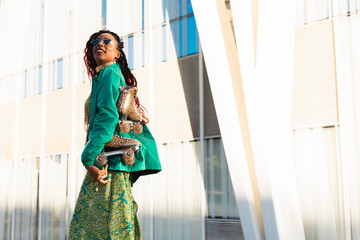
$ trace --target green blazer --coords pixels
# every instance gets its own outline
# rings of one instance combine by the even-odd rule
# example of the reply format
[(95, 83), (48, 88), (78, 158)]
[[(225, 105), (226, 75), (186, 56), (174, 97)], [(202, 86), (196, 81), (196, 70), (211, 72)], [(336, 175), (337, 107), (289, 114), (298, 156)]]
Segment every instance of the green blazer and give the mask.
[[(100, 70), (92, 80), (92, 84), (90, 106), (90, 114), (88, 134), (88, 140), (82, 154), (81, 159), (84, 166), (90, 165), (94, 165), (101, 169), (103, 167), (95, 164), (95, 157), (103, 151), (104, 144), (110, 141), (113, 135), (119, 119), (116, 103), (119, 96), (119, 87), (126, 85), (124, 77), (118, 64), (113, 64)], [(121, 133), (118, 129), (115, 133), (116, 135), (129, 138), (133, 138), (137, 140), (142, 144), (137, 154), (135, 154), (135, 161), (133, 165), (129, 166), (124, 163), (121, 155), (108, 157), (108, 170), (131, 172), (131, 179), (133, 184), (141, 175), (153, 174), (162, 171), (155, 140), (152, 135), (147, 126), (143, 123), (143, 133), (137, 135), (131, 131), (130, 133)]]

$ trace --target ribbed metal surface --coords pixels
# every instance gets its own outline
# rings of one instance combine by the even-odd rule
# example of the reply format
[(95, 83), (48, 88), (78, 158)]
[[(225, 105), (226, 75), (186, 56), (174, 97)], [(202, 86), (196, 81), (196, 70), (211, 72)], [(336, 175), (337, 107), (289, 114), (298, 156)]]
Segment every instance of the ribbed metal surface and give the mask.
[(212, 95), (206, 68), (205, 63), (203, 65), (203, 77), (204, 99), (204, 135), (205, 137), (214, 136), (219, 136), (220, 134), (219, 124), (217, 118), (216, 112)]
[(333, 24), (332, 20), (328, 20), (306, 26), (296, 30), (295, 41), (294, 66), (293, 105), (292, 124), (294, 128), (301, 127), (307, 127), (332, 124), (338, 122), (337, 90), (336, 83), (336, 68), (334, 43)]
[(200, 127), (199, 122), (200, 118), (199, 97), (199, 63), (198, 58), (199, 58), (198, 54), (197, 54), (186, 57), (178, 59), (178, 63), (184, 92), (188, 111), (191, 125), (192, 131), (194, 138), (200, 138)]
[(205, 226), (206, 240), (241, 240), (245, 239), (243, 235), (243, 233), (240, 220), (226, 219), (211, 219), (209, 218), (205, 220)]

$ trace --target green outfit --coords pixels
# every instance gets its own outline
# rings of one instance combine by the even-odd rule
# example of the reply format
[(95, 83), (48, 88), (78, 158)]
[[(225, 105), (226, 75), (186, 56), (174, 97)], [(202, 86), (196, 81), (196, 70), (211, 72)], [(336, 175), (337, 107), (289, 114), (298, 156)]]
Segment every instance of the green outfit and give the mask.
[[(90, 105), (89, 135), (87, 143), (81, 157), (84, 166), (91, 165), (95, 165), (95, 157), (100, 154), (105, 144), (111, 140), (118, 121), (119, 117), (116, 105), (119, 95), (119, 87), (126, 85), (120, 68), (118, 64), (112, 64), (99, 71), (97, 75), (92, 80), (92, 87)], [(118, 129), (115, 133), (119, 136), (129, 138), (133, 138), (139, 141), (141, 145), (139, 152), (135, 156), (135, 163), (129, 166), (124, 163), (121, 155), (109, 157), (108, 170), (124, 171), (132, 173), (130, 177), (133, 183), (142, 175), (157, 173), (161, 170), (161, 166), (155, 141), (147, 126), (143, 123), (143, 133), (137, 135), (131, 131), (130, 133), (121, 133)]]
[[(109, 171), (108, 176), (112, 181), (104, 185), (95, 180), (88, 172), (85, 178), (77, 201), (73, 217), (70, 225), (69, 240), (115, 240), (141, 240), (140, 226), (136, 215), (137, 205), (133, 198), (131, 191), (131, 183), (129, 179), (129, 173), (113, 171)], [(98, 187), (98, 191), (93, 190)]]
[[(137, 206), (132, 196), (131, 189), (132, 184), (142, 175), (157, 173), (161, 170), (161, 166), (155, 141), (147, 126), (143, 123), (143, 133), (137, 134), (132, 132), (125, 134), (116, 129), (115, 134), (124, 137), (137, 139), (141, 144), (139, 151), (135, 156), (135, 161), (133, 165), (129, 166), (124, 163), (121, 155), (109, 157), (108, 162), (109, 177), (112, 180), (104, 185), (95, 180), (88, 172), (85, 178), (77, 201), (70, 227), (69, 239), (141, 239), (140, 227), (136, 217)], [(120, 68), (118, 64), (113, 64), (103, 68), (93, 77), (90, 104), (90, 113), (88, 133), (88, 140), (82, 154), (81, 159), (84, 166), (94, 165), (101, 169), (95, 162), (96, 156), (101, 153), (105, 144), (111, 140), (119, 120), (119, 116), (116, 105), (119, 95), (119, 87), (126, 85)], [(94, 191), (98, 184), (100, 191)]]

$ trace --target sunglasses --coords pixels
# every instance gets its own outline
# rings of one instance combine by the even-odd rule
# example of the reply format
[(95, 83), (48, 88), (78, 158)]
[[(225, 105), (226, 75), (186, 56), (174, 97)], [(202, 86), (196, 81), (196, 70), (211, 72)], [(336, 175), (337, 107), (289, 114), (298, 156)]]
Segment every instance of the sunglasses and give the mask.
[(115, 44), (114, 43), (111, 39), (104, 39), (102, 40), (98, 39), (94, 39), (90, 41), (93, 46), (96, 46), (102, 42), (107, 46), (108, 45), (111, 43), (111, 44)]

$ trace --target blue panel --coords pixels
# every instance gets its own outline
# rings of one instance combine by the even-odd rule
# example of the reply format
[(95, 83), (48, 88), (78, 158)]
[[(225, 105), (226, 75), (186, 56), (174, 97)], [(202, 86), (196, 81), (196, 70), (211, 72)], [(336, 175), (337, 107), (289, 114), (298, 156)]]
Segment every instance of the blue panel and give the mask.
[(183, 19), (180, 19), (179, 22), (179, 51), (180, 55), (177, 56), (182, 57), (183, 57), (184, 53), (183, 55), (183, 43), (184, 39), (183, 34)]
[(169, 5), (167, 7), (169, 15), (170, 20), (173, 19), (174, 19), (179, 17), (181, 13), (180, 11), (181, 1), (179, 0), (168, 0)]
[(102, 0), (102, 21), (103, 29), (106, 29), (107, 21), (107, 10), (106, 12), (107, 4), (107, 0)]
[(193, 8), (192, 7), (191, 0), (186, 0), (187, 12), (187, 14), (189, 14), (193, 13)]
[(173, 37), (174, 44), (176, 52), (176, 57), (178, 58), (180, 55), (180, 41), (179, 24), (179, 20), (174, 21), (170, 22), (170, 27), (171, 33)]
[(198, 52), (199, 50), (198, 36), (195, 19), (194, 16), (191, 16), (187, 18), (187, 55), (193, 54)]
[(131, 69), (135, 68), (134, 67), (134, 37), (133, 35), (128, 37), (128, 57), (127, 55), (128, 59), (127, 59), (128, 61), (128, 67)]
[(144, 0), (142, 0), (142, 30), (144, 30)]
[(167, 55), (166, 48), (167, 50), (166, 34), (166, 25), (163, 25), (162, 28), (162, 61), (166, 61), (167, 59)]
[(57, 62), (57, 89), (59, 89), (63, 87), (63, 59), (59, 59)]
[(41, 94), (42, 92), (42, 66), (39, 66), (38, 69), (38, 94)]
[(167, 21), (166, 20), (166, 12), (168, 8), (167, 3), (167, 1), (166, 0), (162, 0), (162, 2), (163, 10), (162, 8), (163, 12), (162, 10), (163, 16), (163, 22)]

